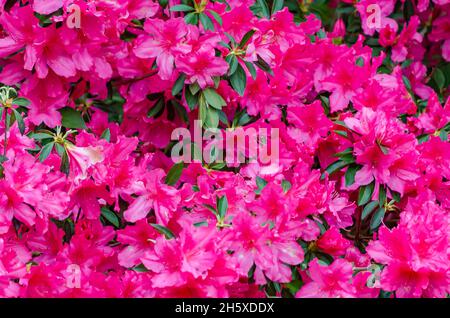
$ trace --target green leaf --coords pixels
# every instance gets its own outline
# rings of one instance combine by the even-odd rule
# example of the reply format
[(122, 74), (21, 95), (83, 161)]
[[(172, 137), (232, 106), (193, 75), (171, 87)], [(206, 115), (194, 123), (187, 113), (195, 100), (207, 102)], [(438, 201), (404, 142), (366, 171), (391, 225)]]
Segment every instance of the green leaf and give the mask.
[(255, 65), (265, 72), (273, 76), (274, 75), (273, 71), (268, 63), (263, 60), (258, 54), (257, 56), (257, 61), (253, 63), (255, 64)]
[(219, 124), (219, 113), (220, 111), (216, 109), (211, 107), (207, 107), (206, 111), (206, 115), (205, 126), (208, 128), (217, 128)]
[(218, 44), (230, 50), (232, 49), (231, 46), (227, 43), (223, 41), (219, 41), (221, 42), (218, 42)]
[(207, 30), (214, 31), (214, 25), (211, 19), (206, 14), (202, 13), (200, 14), (199, 15), (200, 21), (206, 31)]
[(61, 162), (60, 171), (68, 175), (70, 171), (70, 168), (68, 156), (66, 151), (64, 151), (61, 158)]
[(430, 135), (426, 134), (422, 134), (422, 135), (417, 136), (418, 143), (421, 144), (428, 141), (430, 139)]
[(253, 30), (248, 31), (243, 37), (239, 44), (239, 48), (244, 48), (245, 46), (252, 37), (256, 31), (257, 30), (251, 29)]
[(403, 74), (402, 80), (403, 78), (403, 82), (406, 88), (410, 91), (411, 91), (411, 83), (409, 79), (404, 75)]
[(252, 119), (247, 113), (243, 113), (242, 115), (237, 122), (237, 126), (241, 127), (244, 126), (252, 120)]
[(226, 57), (226, 60), (229, 65), (229, 70), (228, 75), (230, 76), (234, 74), (239, 64), (238, 60), (235, 55), (230, 55)]
[(284, 4), (284, 0), (274, 0), (273, 3), (272, 8), (272, 12), (271, 10), (272, 15), (279, 11), (283, 8)]
[(231, 36), (228, 32), (224, 32), (224, 33), (233, 45), (234, 46), (238, 45), (237, 44), (235, 40), (232, 35)]
[(240, 96), (243, 96), (244, 94), (247, 82), (247, 79), (245, 71), (242, 66), (239, 63), (234, 74), (230, 76), (230, 81), (233, 88)]
[(217, 208), (218, 214), (221, 220), (223, 220), (225, 216), (228, 209), (228, 203), (227, 198), (224, 194), (224, 196), (220, 197), (217, 202)]
[(200, 87), (196, 81), (195, 83), (194, 83), (190, 85), (189, 84), (189, 89), (192, 94), (195, 95), (199, 92), (201, 88)]
[(386, 212), (384, 208), (379, 208), (374, 214), (371, 220), (370, 224), (370, 228), (372, 231), (378, 228), (380, 225), (381, 224)]
[(175, 238), (175, 236), (171, 230), (164, 226), (157, 224), (155, 224), (151, 223), (150, 225), (154, 228), (160, 233), (164, 235), (166, 238), (167, 239), (171, 239)]
[(404, 61), (401, 66), (402, 68), (406, 68), (410, 66), (412, 64), (413, 60), (414, 59), (408, 59)]
[(361, 206), (367, 203), (371, 199), (374, 189), (374, 182), (371, 183), (371, 184), (361, 187), (359, 191), (358, 202), (358, 206)]
[(379, 200), (379, 206), (382, 207), (386, 202), (386, 198), (387, 198), (386, 194), (386, 190), (384, 186), (380, 185), (379, 188), (379, 197), (378, 202)]
[(440, 139), (445, 142), (448, 141), (448, 132), (444, 130), (441, 130), (439, 134)]
[(81, 113), (80, 113), (73, 109), (69, 107), (66, 107), (62, 109), (61, 108), (60, 112), (62, 116), (62, 125), (67, 128), (80, 129), (85, 129), (87, 128), (84, 120), (82, 117)]
[(165, 180), (165, 183), (172, 186), (176, 184), (181, 176), (182, 172), (184, 168), (184, 164), (185, 163), (181, 162), (172, 166), (172, 167), (168, 173)]
[(205, 226), (206, 227), (208, 226), (208, 222), (206, 221), (203, 221), (199, 222), (192, 224), (196, 227), (201, 227)]
[(190, 109), (190, 110), (194, 110), (196, 105), (198, 104), (198, 98), (197, 96), (192, 94), (190, 90), (191, 89), (186, 89), (185, 92), (185, 98), (188, 105)]
[(327, 167), (321, 177), (321, 180), (324, 180), (326, 176), (326, 174), (327, 172), (329, 176), (330, 175), (346, 166), (350, 164), (352, 162), (349, 162), (341, 160), (338, 160), (334, 162)]
[(256, 178), (256, 184), (258, 188), (255, 192), (255, 193), (259, 195), (261, 192), (265, 187), (268, 183), (267, 181), (258, 176)]
[(335, 130), (334, 131), (335, 133), (346, 138), (348, 138), (348, 134), (347, 131)]
[(317, 33), (317, 37), (320, 39), (324, 39), (326, 38), (326, 34), (321, 28)]
[(372, 201), (364, 207), (361, 218), (363, 220), (367, 218), (367, 216), (371, 214), (375, 209), (378, 205), (378, 201)]
[(400, 202), (401, 201), (401, 197), (400, 193), (397, 192), (392, 190), (392, 188), (390, 191), (393, 199), (397, 202)]
[(66, 150), (65, 149), (61, 144), (57, 143), (55, 143), (55, 147), (58, 154), (58, 155), (62, 157)]
[(345, 157), (345, 156), (350, 154), (351, 156), (353, 153), (353, 147), (350, 147), (341, 152), (334, 154), (335, 157)]
[(111, 136), (110, 129), (108, 128), (106, 128), (103, 132), (100, 138), (105, 140), (109, 142), (110, 142)]
[(184, 18), (184, 19), (187, 24), (196, 25), (198, 24), (199, 20), (199, 14), (196, 12), (190, 12), (192, 13), (188, 13)]
[(40, 162), (43, 162), (50, 154), (53, 149), (55, 143), (53, 142), (49, 142), (51, 143), (46, 144), (42, 149), (40, 153), (39, 158)]
[(163, 108), (165, 104), (164, 98), (162, 96), (148, 112), (147, 115), (148, 118), (154, 117), (160, 113)]
[(286, 193), (291, 189), (292, 185), (289, 181), (285, 180), (283, 180), (281, 184), (282, 188), (284, 193)]
[(133, 271), (141, 273), (149, 272), (150, 271), (146, 268), (145, 267), (143, 264), (140, 264), (132, 268)]
[(264, 0), (257, 0), (257, 2), (259, 5), (261, 9), (261, 11), (264, 17), (268, 18), (270, 17), (270, 13), (269, 8), (266, 1)]
[(221, 27), (223, 23), (223, 21), (220, 15), (216, 12), (212, 10), (208, 10), (208, 11), (214, 18)]
[(378, 145), (383, 154), (387, 155), (388, 153), (389, 155), (389, 149), (381, 144), (379, 142)]
[(16, 109), (12, 109), (13, 112), (18, 125), (19, 130), (22, 135), (24, 135), (25, 131), (25, 124), (22, 116)]
[(364, 59), (362, 57), (358, 57), (358, 58), (355, 63), (357, 66), (363, 67), (364, 65)]
[(177, 12), (182, 12), (192, 11), (196, 10), (192, 7), (187, 5), (181, 4), (180, 5), (176, 5), (170, 8), (170, 11)]
[(207, 118), (208, 112), (207, 114), (208, 109), (206, 101), (203, 95), (200, 95), (199, 102), (199, 118), (202, 122), (204, 126), (205, 125)]
[(353, 164), (348, 167), (346, 172), (345, 175), (345, 183), (347, 187), (351, 186), (355, 181), (355, 176), (358, 170), (359, 171), (362, 167), (362, 166), (355, 164)]
[(36, 140), (39, 140), (50, 139), (54, 137), (50, 135), (45, 133), (35, 133), (28, 136)]
[(253, 79), (254, 80), (256, 80), (257, 72), (256, 74), (256, 69), (253, 64), (253, 63), (246, 61), (244, 61), (245, 64), (247, 68)]
[(210, 88), (205, 88), (207, 89), (203, 90), (203, 96), (204, 94), (206, 100), (209, 105), (219, 110), (221, 110), (224, 105), (225, 107), (226, 103), (225, 101), (214, 89)]
[(219, 214), (218, 213), (216, 209), (216, 208), (209, 204), (204, 204), (202, 205), (215, 215)]
[(436, 68), (433, 73), (433, 79), (437, 85), (439, 89), (443, 89), (445, 85), (445, 76), (443, 72), (438, 68)]
[(12, 104), (15, 105), (24, 107), (28, 107), (30, 105), (30, 101), (28, 99), (24, 98), (17, 98), (13, 100)]
[(182, 91), (186, 79), (186, 75), (183, 73), (181, 73), (177, 79), (172, 89), (172, 96), (175, 96)]
[(121, 227), (120, 226), (120, 221), (117, 215), (112, 211), (105, 207), (102, 207), (101, 210), (101, 215), (108, 221), (117, 228)]

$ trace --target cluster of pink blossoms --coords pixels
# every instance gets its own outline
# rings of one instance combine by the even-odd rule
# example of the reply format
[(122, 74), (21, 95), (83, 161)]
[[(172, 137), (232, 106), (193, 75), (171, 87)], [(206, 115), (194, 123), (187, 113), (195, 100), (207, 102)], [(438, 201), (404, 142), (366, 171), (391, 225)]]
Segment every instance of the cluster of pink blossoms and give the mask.
[[(450, 0), (397, 1), (393, 0), (329, 1), (213, 0), (0, 0), (0, 297), (447, 297), (450, 292), (450, 143)], [(275, 164), (252, 161), (237, 164), (196, 162), (175, 164), (170, 157), (173, 130), (182, 126), (191, 129), (196, 119), (202, 119), (205, 128), (279, 129), (279, 159)]]

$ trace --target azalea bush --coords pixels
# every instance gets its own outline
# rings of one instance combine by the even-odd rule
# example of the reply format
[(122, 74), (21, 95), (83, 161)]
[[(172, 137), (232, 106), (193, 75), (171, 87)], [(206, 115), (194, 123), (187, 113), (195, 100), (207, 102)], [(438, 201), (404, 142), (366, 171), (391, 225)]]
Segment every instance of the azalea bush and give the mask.
[[(402, 297), (447, 297), (450, 291), (449, 230), (450, 192), (450, 96), (450, 0), (347, 0), (343, 1), (245, 0), (0, 0), (0, 297)], [(248, 148), (234, 151), (245, 160), (234, 163), (218, 159), (226, 147), (210, 147), (209, 160), (174, 161), (171, 153), (179, 140), (172, 135), (179, 127), (191, 132), (276, 130), (278, 135), (253, 139), (256, 151), (276, 140), (279, 150), (275, 161), (252, 160)], [(188, 147), (194, 153), (204, 150)]]

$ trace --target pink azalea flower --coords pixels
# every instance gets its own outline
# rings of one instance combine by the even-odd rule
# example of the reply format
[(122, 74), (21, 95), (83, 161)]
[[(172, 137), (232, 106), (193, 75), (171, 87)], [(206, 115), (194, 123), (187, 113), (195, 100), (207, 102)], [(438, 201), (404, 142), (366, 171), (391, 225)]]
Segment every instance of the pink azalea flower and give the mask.
[(410, 201), (406, 211), (402, 216), (401, 224), (391, 231), (384, 227), (379, 230), (379, 240), (371, 242), (367, 249), (370, 256), (380, 263), (387, 264), (381, 275), (381, 287), (385, 290), (396, 291), (396, 297), (419, 297), (426, 294), (432, 297), (442, 297), (448, 290), (448, 275), (449, 263), (446, 248), (448, 241), (448, 234), (445, 230), (448, 220), (445, 216), (445, 211), (441, 209), (431, 201), (427, 201), (423, 196), (415, 200)]
[(317, 247), (322, 251), (333, 256), (340, 256), (345, 254), (347, 249), (350, 247), (350, 242), (342, 237), (338, 229), (333, 227), (328, 230), (321, 236), (317, 242)]
[(176, 63), (179, 71), (186, 74), (188, 83), (193, 83), (197, 82), (201, 88), (205, 88), (214, 84), (212, 77), (215, 76), (220, 76), (224, 74), (228, 71), (228, 64), (221, 58), (215, 57), (214, 52), (214, 48), (208, 45), (204, 45), (198, 50), (189, 54), (182, 58), (177, 58)]
[(186, 54), (191, 51), (191, 47), (188, 43), (189, 29), (182, 18), (176, 18), (166, 21), (156, 19), (148, 20), (146, 23), (144, 28), (148, 35), (141, 35), (138, 40), (134, 51), (137, 57), (144, 58), (156, 58), (156, 62), (159, 68), (159, 74), (162, 79), (170, 79), (173, 72), (175, 57), (181, 54)]
[(414, 149), (416, 141), (412, 136), (404, 134), (399, 122), (387, 118), (386, 114), (382, 112), (375, 112), (367, 108), (362, 108), (361, 119), (352, 118), (348, 118), (344, 120), (348, 127), (359, 135), (358, 140), (355, 144), (354, 149), (357, 162), (364, 166), (356, 173), (355, 180), (356, 184), (362, 185), (366, 185), (374, 180), (379, 183), (386, 184), (396, 191), (403, 193), (405, 182), (417, 179), (419, 176), (415, 168), (410, 164), (417, 155)]
[(163, 237), (157, 238), (153, 251), (147, 252), (142, 259), (144, 266), (155, 273), (152, 279), (153, 286), (159, 288), (172, 287), (170, 286), (178, 287), (182, 286), (189, 282), (190, 278), (199, 279), (204, 279), (208, 276), (208, 271), (212, 269), (218, 257), (215, 252), (214, 248), (213, 237), (216, 230), (213, 226), (205, 229), (200, 228), (189, 232), (189, 229), (185, 229), (180, 233), (180, 237), (177, 239), (168, 240)]
[(160, 170), (155, 170), (145, 174), (142, 180), (146, 188), (138, 192), (139, 197), (132, 202), (124, 214), (126, 220), (130, 222), (135, 222), (144, 218), (145, 218), (152, 208), (154, 209), (158, 223), (165, 225), (167, 225), (176, 209), (180, 201), (180, 197), (177, 190), (174, 188), (163, 184), (161, 180), (165, 175), (164, 171)]
[(337, 259), (330, 265), (326, 266), (320, 265), (317, 260), (313, 260), (309, 265), (309, 274), (312, 280), (312, 281), (305, 284), (296, 295), (297, 298), (354, 298), (354, 289), (351, 284), (352, 274), (352, 265), (348, 262), (342, 259)]
[(336, 66), (335, 66), (331, 75), (322, 81), (322, 89), (333, 92), (330, 98), (330, 107), (332, 112), (333, 112), (345, 109), (355, 94), (362, 90), (362, 83), (369, 77), (369, 70), (366, 64), (361, 67), (356, 65), (355, 62), (342, 58)]
[(100, 146), (92, 147), (94, 146), (84, 147), (79, 147), (69, 143), (66, 146), (66, 150), (69, 158), (70, 170), (73, 175), (75, 180), (83, 180), (87, 178), (87, 173), (89, 168), (100, 162), (104, 161), (104, 156), (102, 152), (102, 147)]

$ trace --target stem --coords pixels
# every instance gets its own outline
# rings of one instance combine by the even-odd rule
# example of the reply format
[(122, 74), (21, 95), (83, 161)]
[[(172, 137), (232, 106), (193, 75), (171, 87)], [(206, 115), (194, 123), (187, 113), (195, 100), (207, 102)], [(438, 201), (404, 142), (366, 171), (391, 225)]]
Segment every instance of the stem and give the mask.
[(8, 109), (6, 107), (5, 110), (5, 123), (4, 140), (4, 157), (6, 157), (7, 147), (7, 141), (8, 125), (8, 116), (7, 118), (8, 113)]

